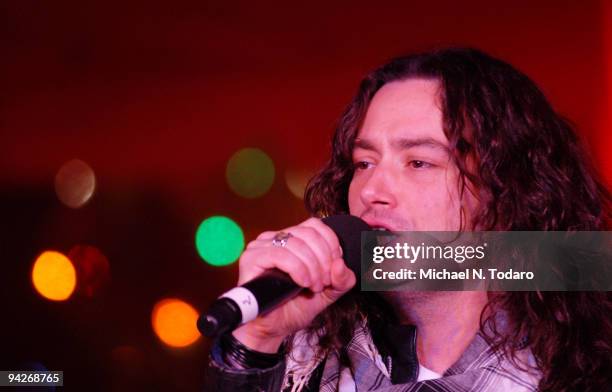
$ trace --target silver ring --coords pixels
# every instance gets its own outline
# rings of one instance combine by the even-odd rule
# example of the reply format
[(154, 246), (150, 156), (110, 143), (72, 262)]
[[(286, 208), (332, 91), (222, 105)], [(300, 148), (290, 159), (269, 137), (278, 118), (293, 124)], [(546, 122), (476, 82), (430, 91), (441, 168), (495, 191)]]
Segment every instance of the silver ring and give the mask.
[(288, 241), (293, 235), (290, 233), (281, 231), (281, 232), (276, 233), (272, 240), (272, 245), (274, 246), (281, 247), (285, 247)]

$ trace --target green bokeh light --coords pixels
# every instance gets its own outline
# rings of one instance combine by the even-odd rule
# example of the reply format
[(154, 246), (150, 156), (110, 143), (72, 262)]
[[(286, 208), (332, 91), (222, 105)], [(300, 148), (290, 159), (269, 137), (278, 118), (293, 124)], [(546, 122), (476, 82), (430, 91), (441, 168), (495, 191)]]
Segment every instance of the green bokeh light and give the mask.
[(252, 148), (244, 148), (235, 153), (229, 160), (226, 170), (226, 178), (231, 189), (237, 194), (246, 198), (254, 198), (259, 197), (266, 193), (270, 188), (274, 180), (275, 173), (274, 164), (268, 155), (260, 149)]
[(196, 232), (196, 247), (199, 254), (205, 262), (214, 266), (224, 266), (235, 262), (239, 257), (244, 248), (244, 237), (243, 232), (239, 225), (231, 219), (223, 216), (214, 216), (206, 219), (201, 223)]

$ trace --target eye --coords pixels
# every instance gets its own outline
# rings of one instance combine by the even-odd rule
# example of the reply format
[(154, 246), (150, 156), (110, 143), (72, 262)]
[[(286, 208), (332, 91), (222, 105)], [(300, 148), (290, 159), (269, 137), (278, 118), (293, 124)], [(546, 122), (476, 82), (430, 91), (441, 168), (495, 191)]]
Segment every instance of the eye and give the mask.
[(355, 170), (365, 170), (371, 167), (372, 165), (372, 163), (365, 161), (358, 161), (353, 164)]
[(428, 168), (432, 167), (433, 165), (427, 162), (419, 160), (411, 160), (408, 165), (415, 169), (419, 169)]

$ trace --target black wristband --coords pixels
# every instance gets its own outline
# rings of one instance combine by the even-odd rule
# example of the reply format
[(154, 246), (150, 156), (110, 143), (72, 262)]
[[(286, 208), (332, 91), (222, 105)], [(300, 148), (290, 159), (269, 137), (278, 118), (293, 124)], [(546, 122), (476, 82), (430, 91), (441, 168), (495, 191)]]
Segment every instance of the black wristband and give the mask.
[(265, 369), (270, 368), (278, 364), (284, 358), (284, 343), (277, 353), (265, 353), (253, 350), (250, 349), (235, 338), (230, 332), (221, 336), (219, 341), (224, 361), (230, 365), (239, 367), (245, 369), (255, 368), (260, 369)]

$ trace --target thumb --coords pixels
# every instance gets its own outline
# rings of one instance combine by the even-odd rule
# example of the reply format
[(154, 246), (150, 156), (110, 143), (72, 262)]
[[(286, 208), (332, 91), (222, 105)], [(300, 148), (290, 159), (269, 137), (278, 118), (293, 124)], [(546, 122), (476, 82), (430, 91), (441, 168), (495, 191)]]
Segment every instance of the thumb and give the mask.
[(353, 287), (356, 282), (355, 274), (346, 266), (342, 258), (336, 258), (332, 261), (331, 270), (331, 286), (326, 288), (326, 295), (332, 302), (336, 300)]

